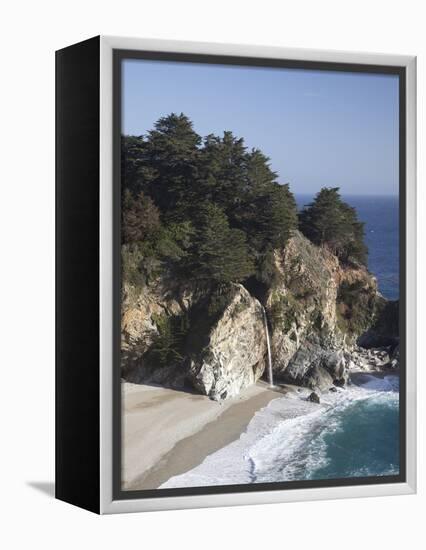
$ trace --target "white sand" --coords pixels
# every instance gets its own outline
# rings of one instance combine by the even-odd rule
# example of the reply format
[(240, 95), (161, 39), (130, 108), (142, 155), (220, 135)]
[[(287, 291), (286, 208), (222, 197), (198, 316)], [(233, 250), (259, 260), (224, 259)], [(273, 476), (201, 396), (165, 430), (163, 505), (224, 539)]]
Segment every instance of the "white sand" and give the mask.
[(159, 387), (122, 383), (123, 413), (123, 438), (122, 471), (123, 489), (147, 489), (157, 487), (172, 476), (182, 473), (201, 463), (206, 456), (238, 438), (245, 429), (256, 411), (268, 404), (272, 399), (282, 396), (282, 392), (271, 390), (263, 381), (244, 390), (238, 397), (221, 402), (215, 402), (204, 396)]

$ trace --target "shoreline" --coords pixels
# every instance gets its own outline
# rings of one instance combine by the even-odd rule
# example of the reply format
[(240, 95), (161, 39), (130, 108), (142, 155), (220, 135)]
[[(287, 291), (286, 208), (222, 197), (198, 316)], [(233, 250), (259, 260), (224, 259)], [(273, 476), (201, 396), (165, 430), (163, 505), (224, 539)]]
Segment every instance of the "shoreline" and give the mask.
[(291, 392), (291, 388), (281, 387), (272, 390), (263, 380), (245, 389), (241, 394), (224, 402), (213, 401), (205, 396), (160, 387), (122, 383), (124, 413), (123, 418), (123, 464), (122, 468), (123, 490), (140, 490), (155, 489), (172, 477), (185, 472), (197, 466), (209, 455), (237, 439), (244, 432), (254, 415), (273, 400)]
[[(345, 419), (349, 418), (345, 412), (348, 408), (362, 406), (368, 394), (358, 393), (366, 390), (373, 398), (374, 404), (377, 394), (393, 392), (392, 384), (376, 385), (371, 379), (380, 380), (382, 376), (374, 376), (377, 372), (370, 375), (364, 373), (365, 379), (334, 392), (322, 391), (320, 403), (312, 402), (307, 398), (311, 390), (293, 386), (297, 390), (286, 394), (281, 398), (273, 400), (265, 407), (256, 413), (246, 429), (239, 438), (210, 454), (197, 467), (192, 467), (181, 475), (175, 475), (159, 487), (164, 488), (201, 487), (203, 486), (246, 484), (274, 481), (289, 481), (304, 478), (315, 470), (322, 461), (326, 464), (341, 445), (337, 446), (328, 459), (328, 444), (319, 438), (323, 443), (314, 448), (310, 448), (310, 439), (326, 433), (334, 438), (335, 427), (340, 423), (339, 418)], [(277, 467), (273, 478), (268, 469)], [(337, 468), (340, 460), (348, 457), (341, 456), (335, 465)], [(294, 473), (299, 467), (299, 473)]]
[[(293, 394), (296, 400), (289, 398), (288, 418), (310, 412), (314, 408), (324, 405), (308, 403), (304, 398), (312, 391), (306, 388), (290, 385), (282, 385), (272, 389), (262, 380), (246, 389), (241, 394), (225, 402), (215, 402), (205, 396), (161, 387), (123, 383), (123, 398), (124, 412), (123, 433), (124, 441), (122, 479), (124, 491), (147, 490), (156, 489), (172, 478), (185, 473), (199, 466), (208, 456), (238, 440), (256, 414), (276, 399)], [(399, 375), (399, 371), (351, 371), (350, 376), (356, 386), (365, 375), (382, 378), (388, 374)], [(294, 408), (297, 401), (301, 407), (297, 414)]]

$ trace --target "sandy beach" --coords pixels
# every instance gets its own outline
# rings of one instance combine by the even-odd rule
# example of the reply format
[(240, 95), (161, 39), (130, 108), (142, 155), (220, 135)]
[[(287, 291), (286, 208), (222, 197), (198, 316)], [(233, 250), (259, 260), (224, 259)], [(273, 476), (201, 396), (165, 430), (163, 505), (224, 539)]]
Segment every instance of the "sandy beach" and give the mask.
[(122, 383), (123, 409), (123, 462), (122, 477), (124, 490), (152, 489), (156, 488), (169, 479), (193, 468), (202, 462), (206, 456), (239, 438), (256, 412), (265, 406), (272, 400), (281, 396), (287, 391), (283, 388), (271, 390), (265, 382), (259, 382), (243, 391), (239, 396), (224, 402), (215, 402), (205, 396), (153, 386)]
[[(306, 398), (310, 390), (290, 385), (282, 386), (272, 389), (264, 381), (259, 381), (236, 397), (222, 402), (213, 401), (203, 395), (155, 386), (130, 384), (126, 382), (122, 383), (123, 401), (123, 460), (122, 477), (124, 490), (143, 490), (158, 488), (173, 478), (196, 468), (209, 456), (230, 444), (236, 444), (257, 412), (261, 410), (274, 400), (287, 395), (285, 409), (276, 400), (281, 420), (294, 418), (314, 411), (318, 408), (328, 408), (326, 403), (316, 404), (307, 402)], [(386, 374), (374, 371), (351, 372), (352, 381), (355, 385), (367, 383), (369, 377), (382, 378)], [(346, 391), (338, 389), (342, 396), (346, 396)]]

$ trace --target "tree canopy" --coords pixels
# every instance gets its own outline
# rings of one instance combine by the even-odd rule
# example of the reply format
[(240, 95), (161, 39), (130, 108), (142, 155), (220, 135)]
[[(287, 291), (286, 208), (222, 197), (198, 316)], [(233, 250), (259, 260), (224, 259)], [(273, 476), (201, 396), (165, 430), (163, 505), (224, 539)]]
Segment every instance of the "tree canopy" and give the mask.
[(197, 277), (220, 282), (241, 281), (249, 277), (253, 272), (254, 266), (246, 240), (246, 235), (242, 230), (230, 227), (226, 216), (219, 206), (213, 203), (208, 203), (202, 207), (199, 221), (199, 228), (194, 242), (197, 253), (194, 268), (194, 272)]
[(344, 262), (354, 261), (366, 264), (367, 248), (364, 242), (364, 224), (358, 220), (356, 210), (343, 201), (340, 196), (339, 188), (323, 188), (316, 196), (313, 202), (302, 210), (299, 216), (300, 230), (314, 243), (321, 246), (326, 246)]
[(122, 136), (122, 235), (124, 262), (136, 280), (147, 279), (165, 269), (188, 276), (220, 282), (257, 280), (266, 284), (274, 271), (273, 251), (284, 246), (292, 231), (298, 227), (314, 244), (328, 247), (343, 262), (366, 262), (367, 251), (364, 241), (364, 227), (357, 217), (356, 211), (342, 200), (338, 188), (323, 188), (298, 216), (295, 199), (287, 184), (280, 184), (267, 156), (258, 149), (248, 149), (243, 139), (226, 130), (221, 137), (211, 134), (203, 138), (195, 132), (192, 122), (183, 114), (173, 113), (158, 120), (151, 131), (142, 136)]
[(295, 200), (287, 185), (280, 185), (267, 157), (258, 149), (248, 150), (243, 140), (227, 130), (222, 136), (208, 135), (203, 139), (195, 132), (192, 122), (183, 114), (173, 113), (158, 120), (153, 129), (144, 136), (122, 136), (122, 239), (127, 252), (146, 258), (147, 264), (184, 270), (193, 277), (210, 278), (218, 282), (240, 281), (260, 273), (265, 256), (272, 247), (284, 246), (291, 230), (297, 228), (297, 212)]

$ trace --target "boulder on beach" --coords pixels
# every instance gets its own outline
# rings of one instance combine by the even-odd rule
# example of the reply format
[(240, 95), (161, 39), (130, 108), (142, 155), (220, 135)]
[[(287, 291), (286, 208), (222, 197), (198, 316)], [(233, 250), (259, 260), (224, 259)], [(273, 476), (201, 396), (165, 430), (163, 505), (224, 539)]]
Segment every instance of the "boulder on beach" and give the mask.
[(333, 379), (329, 373), (326, 369), (319, 365), (315, 365), (305, 376), (302, 380), (302, 384), (307, 387), (313, 390), (317, 390), (322, 391), (328, 389), (333, 382)]
[(308, 397), (308, 401), (319, 404), (320, 403), (320, 399), (319, 395), (315, 392), (312, 392)]
[(197, 390), (215, 400), (220, 400), (232, 397), (239, 394), (241, 390), (256, 382), (264, 372), (267, 349), (262, 307), (258, 300), (249, 294), (247, 290), (240, 284), (231, 284), (223, 290), (219, 299), (215, 298), (215, 302), (221, 302), (217, 313), (213, 314), (211, 323), (194, 322), (196, 333), (201, 327), (201, 333), (198, 342), (206, 342), (198, 350), (194, 352), (196, 345), (190, 346), (190, 366), (188, 374), (188, 379)]

